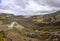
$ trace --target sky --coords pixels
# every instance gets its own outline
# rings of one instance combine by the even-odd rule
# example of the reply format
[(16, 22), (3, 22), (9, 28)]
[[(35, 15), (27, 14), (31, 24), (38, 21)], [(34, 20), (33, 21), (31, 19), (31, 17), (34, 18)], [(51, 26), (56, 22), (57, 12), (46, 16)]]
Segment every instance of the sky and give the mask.
[(17, 15), (39, 15), (51, 13), (56, 11), (60, 10), (60, 0), (0, 0), (0, 13), (11, 13)]

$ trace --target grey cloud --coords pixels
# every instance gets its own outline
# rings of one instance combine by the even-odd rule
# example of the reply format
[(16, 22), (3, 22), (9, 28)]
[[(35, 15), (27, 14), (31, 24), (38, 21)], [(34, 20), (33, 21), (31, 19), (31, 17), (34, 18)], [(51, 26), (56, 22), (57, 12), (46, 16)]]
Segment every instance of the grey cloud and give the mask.
[(20, 5), (21, 6), (24, 8), (27, 6), (25, 5), (29, 3), (26, 2), (29, 0), (15, 0), (16, 2), (15, 1), (16, 5)]
[[(10, 5), (7, 5), (7, 6), (2, 6), (0, 5), (0, 9), (8, 10), (9, 9), (12, 10), (18, 13), (19, 16), (19, 13), (24, 15), (31, 15), (34, 14), (34, 15), (38, 13), (47, 13), (47, 12), (49, 13), (49, 12), (53, 12), (56, 11), (57, 9), (54, 8), (54, 9), (52, 7), (56, 7), (57, 8), (59, 7), (60, 8), (60, 0), (32, 0), (32, 1), (37, 2), (39, 5), (42, 5), (42, 6), (45, 5), (46, 6), (47, 5), (47, 6), (50, 6), (52, 9), (51, 11), (49, 10), (48, 11), (45, 10), (46, 11), (42, 10), (42, 11), (39, 11), (34, 13), (32, 12), (31, 11), (25, 10), (23, 12), (22, 9), (20, 8), (21, 5), (23, 9), (26, 7), (27, 4), (29, 6), (29, 3), (31, 0), (14, 0), (15, 2), (13, 3), (13, 4)], [(16, 5), (16, 6), (12, 6), (14, 4), (14, 5)], [(16, 6), (19, 6), (19, 7), (16, 7)], [(15, 3), (15, 4), (14, 3)]]
[(60, 0), (46, 0), (46, 3), (51, 6), (55, 7), (59, 7), (60, 9)]
[(6, 6), (4, 6), (0, 5), (0, 9), (2, 9), (6, 10), (11, 9), (8, 5)]
[(34, 1), (40, 4), (47, 5), (54, 7), (59, 7), (60, 9), (60, 0), (36, 0)]
[[(41, 5), (48, 5), (48, 6), (60, 8), (60, 0), (33, 0), (36, 2)], [(14, 0), (17, 2), (14, 2), (18, 5), (22, 6), (24, 9), (28, 3), (29, 0)]]
[(45, 1), (47, 0), (33, 0), (39, 4), (44, 5), (46, 5)]

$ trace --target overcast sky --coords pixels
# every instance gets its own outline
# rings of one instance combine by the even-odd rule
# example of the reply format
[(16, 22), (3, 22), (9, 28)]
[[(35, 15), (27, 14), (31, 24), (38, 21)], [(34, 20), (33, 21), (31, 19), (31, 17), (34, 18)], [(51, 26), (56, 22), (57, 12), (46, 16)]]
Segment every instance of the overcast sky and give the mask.
[(12, 13), (16, 15), (31, 15), (44, 14), (54, 12), (58, 10), (60, 10), (60, 0), (0, 0), (0, 13)]

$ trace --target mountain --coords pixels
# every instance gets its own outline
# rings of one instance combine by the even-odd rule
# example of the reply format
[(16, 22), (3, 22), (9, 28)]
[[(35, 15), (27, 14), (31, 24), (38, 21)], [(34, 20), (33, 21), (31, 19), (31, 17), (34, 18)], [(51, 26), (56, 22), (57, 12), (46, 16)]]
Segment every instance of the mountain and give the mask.
[[(34, 28), (40, 27), (40, 25), (43, 25), (43, 24), (47, 26), (52, 25), (54, 25), (54, 26), (58, 24), (59, 22), (60, 24), (60, 11), (57, 11), (57, 12), (49, 14), (41, 15), (29, 16), (30, 17), (20, 15), (18, 16), (11, 14), (6, 13), (8, 14), (2, 14), (1, 12), (0, 17), (1, 17), (0, 20), (2, 17), (2, 21), (5, 22), (2, 24), (8, 24), (15, 21), (21, 25), (27, 28), (31, 28), (36, 29)], [(37, 24), (41, 24), (39, 25)], [(55, 23), (56, 23), (57, 24), (55, 24)]]
[[(47, 41), (47, 38), (49, 40), (51, 36), (51, 35), (55, 33), (56, 34), (57, 32), (57, 34), (60, 33), (60, 11), (57, 11), (57, 12), (49, 14), (42, 15), (28, 16), (30, 17), (26, 16), (22, 16), (22, 15), (17, 16), (12, 14), (6, 13), (1, 13), (0, 16), (0, 41)], [(8, 27), (13, 27), (11, 29)], [(8, 25), (8, 26), (7, 27), (7, 25)], [(60, 34), (59, 34), (59, 35), (60, 35)]]
[(51, 22), (55, 22), (60, 21), (60, 11), (57, 12), (49, 14), (42, 15), (38, 15), (30, 17), (32, 20), (33, 21), (39, 22), (42, 23)]
[[(57, 11), (57, 12), (49, 14), (41, 15), (37, 15), (29, 17), (30, 20), (31, 18), (31, 21), (34, 21), (32, 22), (38, 26), (37, 29), (41, 29), (40, 28), (44, 29), (49, 28), (50, 29), (51, 28), (55, 29), (53, 28), (60, 28), (60, 11)], [(43, 25), (44, 25), (44, 26), (43, 27)]]

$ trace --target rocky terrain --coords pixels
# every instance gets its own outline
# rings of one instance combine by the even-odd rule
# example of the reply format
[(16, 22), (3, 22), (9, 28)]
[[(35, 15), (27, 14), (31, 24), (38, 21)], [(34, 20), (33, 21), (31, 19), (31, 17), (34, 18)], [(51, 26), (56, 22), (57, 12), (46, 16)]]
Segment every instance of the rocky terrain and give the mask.
[(60, 11), (57, 11), (57, 12), (49, 14), (43, 15), (38, 15), (27, 17), (29, 16), (24, 16), (20, 15), (18, 16), (11, 14), (5, 13), (1, 13), (0, 16), (0, 41), (60, 41)]

